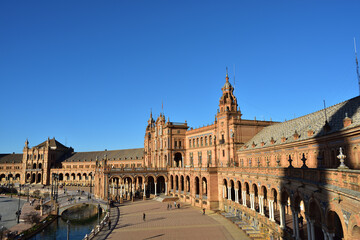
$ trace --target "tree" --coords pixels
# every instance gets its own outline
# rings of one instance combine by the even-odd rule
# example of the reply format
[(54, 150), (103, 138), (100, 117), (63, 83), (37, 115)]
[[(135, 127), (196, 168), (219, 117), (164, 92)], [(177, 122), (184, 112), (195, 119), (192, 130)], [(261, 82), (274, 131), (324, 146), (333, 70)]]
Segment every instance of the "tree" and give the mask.
[(39, 223), (41, 219), (40, 215), (38, 215), (40, 214), (36, 212), (33, 212), (26, 214), (24, 218), (24, 220), (26, 223), (35, 224)]

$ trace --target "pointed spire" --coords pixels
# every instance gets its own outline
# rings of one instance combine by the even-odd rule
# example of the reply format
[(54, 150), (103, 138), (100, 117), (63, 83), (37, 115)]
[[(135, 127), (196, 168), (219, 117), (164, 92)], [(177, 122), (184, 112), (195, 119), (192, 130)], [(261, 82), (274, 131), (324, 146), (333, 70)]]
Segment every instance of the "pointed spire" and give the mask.
[(226, 67), (226, 82), (229, 82), (228, 71), (228, 67)]
[(25, 142), (25, 147), (28, 148), (28, 145), (29, 143), (27, 138)]

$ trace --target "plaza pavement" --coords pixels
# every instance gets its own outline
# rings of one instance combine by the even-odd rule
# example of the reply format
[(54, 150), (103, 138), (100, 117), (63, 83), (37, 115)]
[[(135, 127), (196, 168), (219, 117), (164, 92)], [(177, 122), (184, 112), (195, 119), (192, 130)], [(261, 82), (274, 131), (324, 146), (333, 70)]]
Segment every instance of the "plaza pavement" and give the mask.
[[(18, 204), (19, 198), (15, 195), (11, 198), (7, 196), (0, 196), (0, 215), (2, 215), (2, 218), (0, 222), (0, 226), (3, 226), (9, 229), (10, 228), (17, 224), (16, 218), (17, 219), (15, 214), (18, 209)], [(24, 205), (25, 201), (21, 199), (20, 202), (20, 209)]]
[[(106, 225), (104, 230), (99, 233), (95, 239), (110, 239), (114, 240), (119, 239), (157, 239), (194, 239), (198, 240), (207, 239), (215, 239), (217, 240), (226, 239), (230, 240), (235, 239), (250, 239), (244, 232), (222, 216), (212, 211), (206, 211), (206, 215), (202, 215), (201, 209), (192, 207), (191, 205), (181, 203), (181, 209), (175, 209), (173, 205), (171, 210), (167, 210), (167, 202), (160, 202), (152, 200), (128, 202), (118, 207), (111, 208), (111, 219), (112, 225), (110, 231)], [(146, 220), (143, 222), (143, 213), (146, 213)], [(116, 216), (120, 213), (120, 217)]]

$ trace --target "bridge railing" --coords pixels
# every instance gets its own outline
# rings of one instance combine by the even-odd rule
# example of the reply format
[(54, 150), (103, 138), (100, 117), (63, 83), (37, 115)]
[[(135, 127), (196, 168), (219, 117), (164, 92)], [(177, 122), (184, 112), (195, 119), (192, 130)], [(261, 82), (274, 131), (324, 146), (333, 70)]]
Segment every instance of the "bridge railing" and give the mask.
[(106, 224), (107, 225), (109, 217), (109, 212), (107, 212), (107, 213), (100, 223), (99, 225), (98, 225), (93, 229), (92, 230), (88, 235), (87, 233), (83, 239), (84, 240), (90, 240), (94, 238), (103, 228)]

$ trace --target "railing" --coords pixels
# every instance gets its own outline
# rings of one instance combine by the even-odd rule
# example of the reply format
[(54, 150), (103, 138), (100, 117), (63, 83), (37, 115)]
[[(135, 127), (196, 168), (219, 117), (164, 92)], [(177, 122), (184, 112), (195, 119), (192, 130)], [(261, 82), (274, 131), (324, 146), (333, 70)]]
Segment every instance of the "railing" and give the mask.
[(109, 212), (108, 212), (100, 223), (99, 225), (98, 225), (93, 229), (92, 230), (88, 235), (87, 233), (83, 239), (84, 240), (90, 240), (94, 238), (103, 228), (106, 225), (110, 215), (109, 216)]

